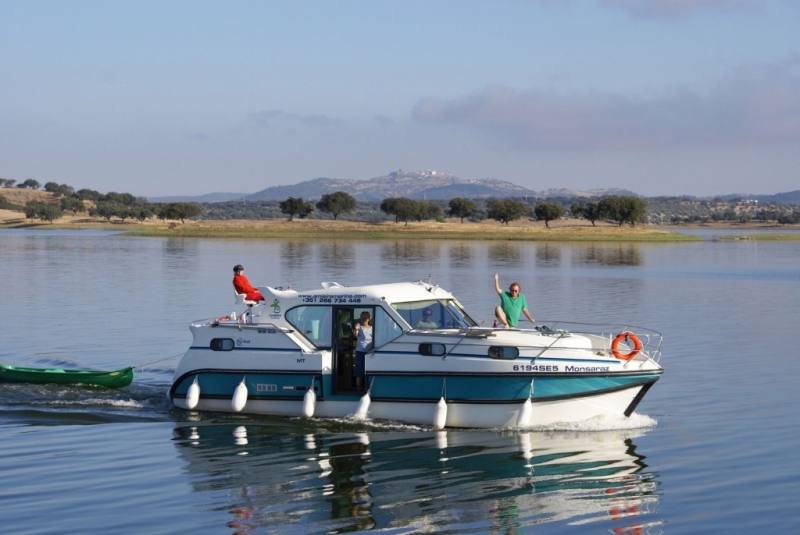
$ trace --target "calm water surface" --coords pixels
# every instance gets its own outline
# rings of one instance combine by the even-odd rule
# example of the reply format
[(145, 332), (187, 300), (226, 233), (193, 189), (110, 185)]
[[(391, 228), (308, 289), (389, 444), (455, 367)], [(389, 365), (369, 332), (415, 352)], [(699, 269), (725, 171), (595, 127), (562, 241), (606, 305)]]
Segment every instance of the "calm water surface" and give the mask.
[(536, 320), (554, 319), (637, 324), (662, 331), (665, 375), (647, 395), (632, 418), (528, 430), (446, 430), (371, 422), (289, 419), (190, 413), (172, 410), (165, 396), (177, 358), (139, 368), (133, 385), (121, 390), (0, 384), (0, 508), (3, 533), (335, 533), (370, 531), (385, 533), (793, 533), (800, 529), (795, 497), (800, 495), (798, 392), (795, 373), (800, 344), (800, 243), (706, 242), (687, 244), (555, 244), (437, 241), (254, 241), (133, 238), (108, 233), (0, 231), (0, 361), (17, 365), (116, 368), (180, 355), (190, 343), (189, 321), (233, 312), (232, 265), (242, 262), (252, 283), (311, 289), (328, 280), (350, 285), (426, 279), (453, 291), (476, 319), (490, 318), (497, 300), (491, 279), (497, 271), (504, 286), (519, 280)]

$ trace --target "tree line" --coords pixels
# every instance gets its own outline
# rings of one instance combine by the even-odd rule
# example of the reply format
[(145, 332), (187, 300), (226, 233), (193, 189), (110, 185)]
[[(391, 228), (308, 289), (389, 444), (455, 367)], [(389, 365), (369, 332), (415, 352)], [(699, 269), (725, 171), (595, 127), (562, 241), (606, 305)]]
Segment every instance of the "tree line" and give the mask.
[[(71, 185), (48, 182), (43, 187), (44, 191), (52, 193), (51, 201), (30, 200), (21, 208), (6, 202), (8, 208), (21, 210), (27, 218), (52, 222), (63, 217), (65, 213), (70, 212), (74, 215), (85, 213), (93, 217), (101, 217), (110, 222), (113, 217), (123, 222), (127, 219), (135, 219), (141, 221), (154, 217), (164, 220), (184, 220), (199, 216), (203, 210), (197, 203), (151, 203), (144, 198), (135, 196), (130, 193), (109, 192), (104, 194), (92, 189), (75, 190)], [(39, 182), (29, 178), (15, 187), (37, 190), (41, 187)], [(7, 188), (14, 187), (16, 181), (8, 179), (0, 179), (0, 185)], [(89, 208), (85, 201), (91, 202)]]
[[(109, 192), (105, 194), (89, 189), (76, 190), (69, 185), (47, 182), (42, 189), (53, 194), (52, 202), (30, 201), (26, 207), (13, 206), (0, 196), (0, 208), (24, 211), (26, 216), (52, 221), (71, 211), (75, 215), (86, 212), (93, 216), (124, 221), (131, 219), (142, 221), (154, 217), (164, 220), (183, 220), (200, 216), (206, 219), (261, 219), (285, 216), (289, 218), (354, 218), (360, 221), (379, 221), (391, 219), (398, 223), (429, 220), (443, 221), (444, 217), (459, 218), (461, 222), (491, 219), (506, 225), (523, 217), (543, 221), (546, 225), (565, 216), (584, 219), (594, 224), (598, 221), (610, 221), (619, 225), (643, 223), (660, 224), (702, 223), (714, 221), (745, 223), (749, 221), (774, 222), (781, 224), (800, 224), (800, 207), (767, 203), (762, 205), (745, 199), (698, 199), (687, 197), (659, 197), (644, 199), (633, 196), (610, 196), (576, 201), (574, 197), (539, 199), (506, 198), (478, 199), (453, 198), (449, 200), (415, 200), (403, 197), (392, 197), (377, 201), (358, 201), (351, 195), (342, 191), (323, 195), (316, 204), (294, 196), (281, 201), (234, 201), (211, 203), (152, 203), (128, 193)], [(39, 190), (41, 184), (33, 179), (28, 179), (18, 184), (13, 180), (0, 178), (0, 186)]]
[[(543, 220), (548, 227), (550, 221), (559, 219), (567, 213), (567, 209), (559, 204), (548, 202), (539, 202), (532, 206), (512, 198), (500, 199), (489, 199), (485, 205), (486, 211), (481, 210), (475, 201), (462, 198), (453, 198), (447, 204), (446, 212), (449, 217), (458, 217), (463, 224), (465, 217), (473, 220), (492, 219), (506, 225), (513, 221), (526, 216), (532, 219)], [(589, 220), (594, 225), (597, 220), (611, 220), (620, 225), (627, 223), (633, 226), (637, 223), (644, 222), (648, 205), (641, 199), (633, 196), (609, 196), (597, 202), (573, 203), (568, 210), (573, 217)], [(332, 214), (336, 220), (341, 214), (354, 212), (358, 204), (355, 198), (344, 191), (323, 195), (319, 202), (313, 204), (300, 198), (290, 197), (279, 204), (280, 211), (291, 221), (295, 217), (304, 218), (313, 213), (315, 209)], [(444, 221), (445, 210), (437, 201), (415, 200), (403, 197), (385, 198), (380, 204), (380, 211), (395, 219), (395, 223), (427, 220)]]

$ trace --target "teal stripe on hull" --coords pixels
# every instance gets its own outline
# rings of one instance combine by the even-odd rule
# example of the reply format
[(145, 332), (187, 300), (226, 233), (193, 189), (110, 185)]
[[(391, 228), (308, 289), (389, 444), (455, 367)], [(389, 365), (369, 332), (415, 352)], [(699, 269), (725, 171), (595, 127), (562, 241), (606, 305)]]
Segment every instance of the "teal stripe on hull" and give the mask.
[[(531, 385), (531, 376), (386, 376), (373, 376), (368, 379), (372, 385), (372, 398), (376, 400), (405, 400), (436, 401), (444, 394), (447, 401), (458, 401), (519, 402), (528, 398)], [(533, 400), (538, 401), (554, 398), (587, 395), (597, 392), (613, 390), (654, 381), (659, 378), (658, 374), (628, 376), (576, 376), (534, 377)]]

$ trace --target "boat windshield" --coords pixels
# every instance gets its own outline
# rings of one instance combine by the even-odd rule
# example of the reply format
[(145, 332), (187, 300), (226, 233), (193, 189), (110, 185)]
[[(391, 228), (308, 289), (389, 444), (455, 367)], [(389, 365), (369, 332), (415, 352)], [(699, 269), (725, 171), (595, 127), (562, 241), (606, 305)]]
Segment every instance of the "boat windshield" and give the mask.
[(427, 300), (392, 304), (393, 308), (402, 316), (409, 325), (416, 329), (432, 329), (465, 328), (476, 326), (476, 324), (454, 300)]

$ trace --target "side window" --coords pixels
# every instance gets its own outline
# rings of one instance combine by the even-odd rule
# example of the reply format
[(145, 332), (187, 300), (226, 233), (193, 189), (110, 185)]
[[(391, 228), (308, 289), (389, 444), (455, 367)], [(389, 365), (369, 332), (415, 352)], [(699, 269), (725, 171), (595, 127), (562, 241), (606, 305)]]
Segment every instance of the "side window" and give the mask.
[(499, 346), (491, 346), (488, 351), (489, 356), (494, 359), (501, 359), (512, 360), (516, 359), (519, 355), (519, 349), (515, 347)]
[(446, 348), (444, 344), (432, 343), (424, 343), (419, 345), (419, 354), (426, 356), (443, 356), (446, 352)]
[(398, 337), (402, 334), (402, 329), (382, 308), (378, 307), (375, 310), (375, 324), (374, 337), (375, 348), (380, 347), (390, 342)]
[(331, 347), (332, 308), (329, 306), (301, 306), (292, 309), (285, 313), (285, 317), (288, 322), (317, 347)]
[(233, 339), (223, 338), (213, 338), (210, 343), (210, 348), (214, 351), (229, 351), (233, 350), (235, 345)]

